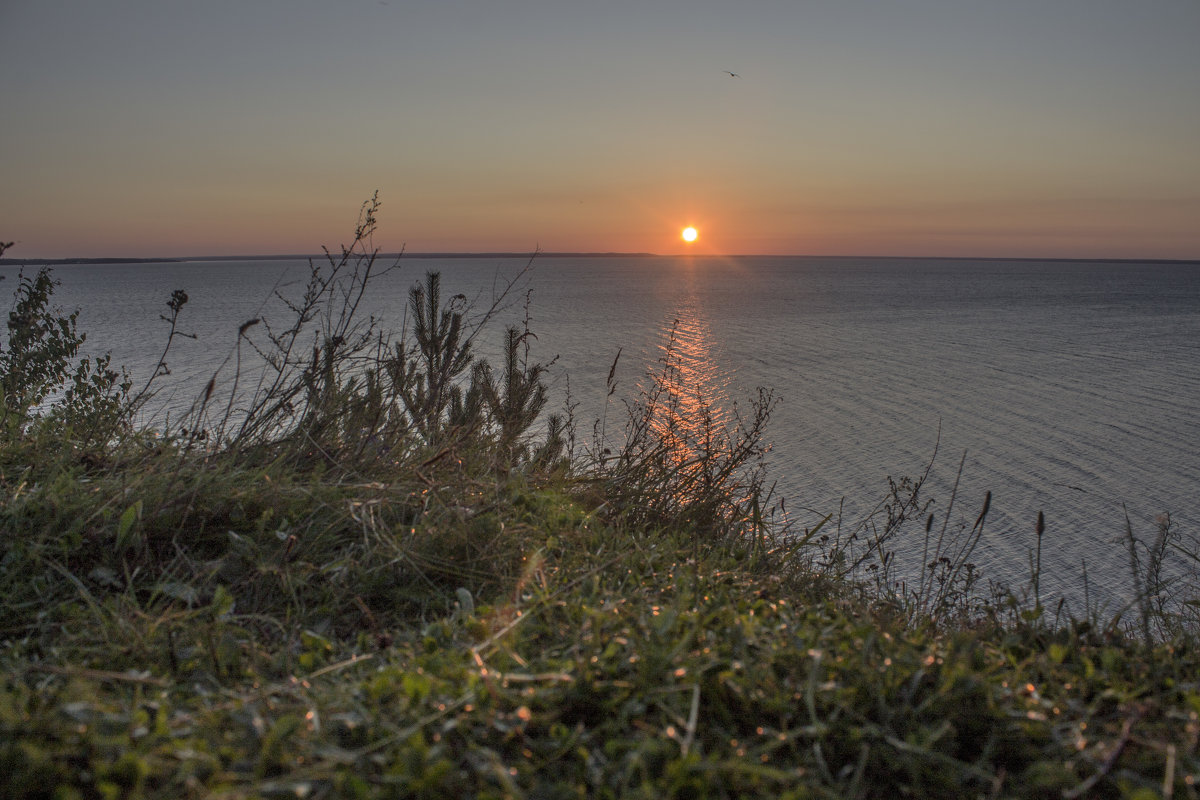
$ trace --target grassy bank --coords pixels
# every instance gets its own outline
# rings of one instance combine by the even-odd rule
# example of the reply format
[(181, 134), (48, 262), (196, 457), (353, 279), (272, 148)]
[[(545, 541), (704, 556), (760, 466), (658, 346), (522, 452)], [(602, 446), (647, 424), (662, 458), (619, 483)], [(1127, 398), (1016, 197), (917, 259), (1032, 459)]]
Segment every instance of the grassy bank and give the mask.
[[(392, 338), (354, 315), (377, 264), (368, 247), (375, 207), (367, 206), (353, 245), (316, 265), (288, 320), (248, 320), (231, 334), (231, 359), (169, 428), (138, 423), (165, 372), (141, 387), (104, 361), (83, 360), (72, 318), (53, 311), (51, 276), (26, 277), (17, 289), (0, 363), (6, 396), (0, 455), (0, 670), (0, 797), (1193, 797), (1200, 764), (1200, 650), (1189, 620), (1147, 591), (1129, 621), (1051, 619), (1034, 594), (983, 599), (973, 594), (964, 554), (987, 508), (953, 548), (934, 547), (929, 579), (907, 596), (888, 589), (888, 536), (910, 522), (939, 543), (916, 481), (899, 482), (876, 520), (857, 530), (782, 530), (761, 469), (772, 396), (763, 392), (728, 426), (678, 394), (670, 348), (643, 392), (581, 444), (570, 418), (545, 415), (544, 365), (529, 362), (524, 329), (508, 329), (502, 364), (486, 365), (472, 350), (481, 325), (497, 324), (499, 307), (473, 314), (432, 275), (413, 287), (404, 330)], [(176, 292), (164, 310), (164, 366), (174, 336), (186, 334), (186, 293)]]

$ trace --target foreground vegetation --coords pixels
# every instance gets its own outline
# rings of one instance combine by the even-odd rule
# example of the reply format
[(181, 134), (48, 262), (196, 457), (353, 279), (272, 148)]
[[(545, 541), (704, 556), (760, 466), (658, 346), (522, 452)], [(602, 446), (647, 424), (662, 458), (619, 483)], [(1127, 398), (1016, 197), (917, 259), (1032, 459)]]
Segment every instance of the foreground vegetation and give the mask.
[[(979, 599), (967, 558), (987, 505), (957, 537), (927, 515), (919, 480), (898, 482), (874, 519), (846, 531), (823, 524), (791, 531), (772, 506), (760, 462), (772, 397), (763, 392), (727, 425), (699, 398), (683, 420), (671, 351), (618, 423), (596, 423), (591, 442), (577, 444), (571, 416), (543, 418), (545, 365), (529, 362), (527, 330), (508, 328), (497, 369), (474, 356), (475, 338), (500, 306), (472, 315), (460, 296), (444, 301), (436, 275), (413, 287), (404, 329), (393, 339), (354, 314), (376, 266), (369, 244), (376, 206), (367, 205), (353, 244), (318, 265), (286, 324), (249, 319), (232, 334), (231, 356), (186, 413), (166, 425), (141, 424), (176, 337), (186, 331), (185, 293), (169, 298), (161, 373), (139, 388), (105, 360), (82, 359), (73, 317), (52, 311), (50, 275), (21, 278), (0, 359), (5, 404), (0, 436), (0, 797), (1194, 797), (1200, 765), (1200, 654), (1192, 618), (1164, 604), (1165, 588), (1143, 592), (1129, 619), (1050, 619), (1036, 590)], [(931, 564), (916, 590), (891, 591), (889, 542), (908, 523), (924, 528)], [(1153, 579), (1158, 543), (1142, 550), (1130, 531), (1137, 577)]]

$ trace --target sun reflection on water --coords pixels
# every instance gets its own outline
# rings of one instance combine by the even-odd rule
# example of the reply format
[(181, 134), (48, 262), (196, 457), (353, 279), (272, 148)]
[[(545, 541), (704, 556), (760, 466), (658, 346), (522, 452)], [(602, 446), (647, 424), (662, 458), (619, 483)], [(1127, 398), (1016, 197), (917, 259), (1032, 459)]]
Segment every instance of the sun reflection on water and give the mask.
[(662, 325), (658, 357), (659, 367), (647, 392), (655, 409), (649, 420), (650, 428), (664, 448), (666, 456), (678, 470), (681, 479), (677, 484), (685, 495), (675, 499), (686, 502), (714, 488), (706, 483), (716, 477), (709, 474), (716, 462), (729, 452), (732, 429), (736, 423), (733, 404), (730, 399), (731, 374), (723, 365), (722, 353), (713, 336), (707, 316), (694, 286), (676, 307), (672, 320)]

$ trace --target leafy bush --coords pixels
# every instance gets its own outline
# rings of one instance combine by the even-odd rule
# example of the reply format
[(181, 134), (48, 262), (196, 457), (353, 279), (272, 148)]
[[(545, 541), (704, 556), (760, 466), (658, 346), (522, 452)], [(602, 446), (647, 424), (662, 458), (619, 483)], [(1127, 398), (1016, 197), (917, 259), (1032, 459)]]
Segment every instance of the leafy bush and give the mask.
[[(113, 436), (128, 423), (131, 411), (128, 375), (110, 367), (110, 356), (79, 357), (87, 335), (76, 330), (77, 310), (65, 315), (50, 306), (54, 287), (58, 285), (45, 266), (32, 277), (21, 272), (7, 321), (5, 338), (0, 347), (0, 390), (3, 394), (3, 406), (0, 415), (0, 435), (8, 443), (53, 430), (59, 443), (79, 452), (107, 445)], [(0, 255), (9, 246), (0, 242)]]

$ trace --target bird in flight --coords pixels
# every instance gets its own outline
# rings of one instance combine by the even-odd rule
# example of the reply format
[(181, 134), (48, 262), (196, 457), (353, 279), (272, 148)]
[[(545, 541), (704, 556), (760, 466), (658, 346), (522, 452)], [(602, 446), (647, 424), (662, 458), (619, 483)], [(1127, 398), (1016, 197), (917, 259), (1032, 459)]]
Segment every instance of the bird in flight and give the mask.
[(734, 78), (739, 78), (743, 77), (741, 75), (731, 71), (727, 70), (723, 70), (725, 73)]

